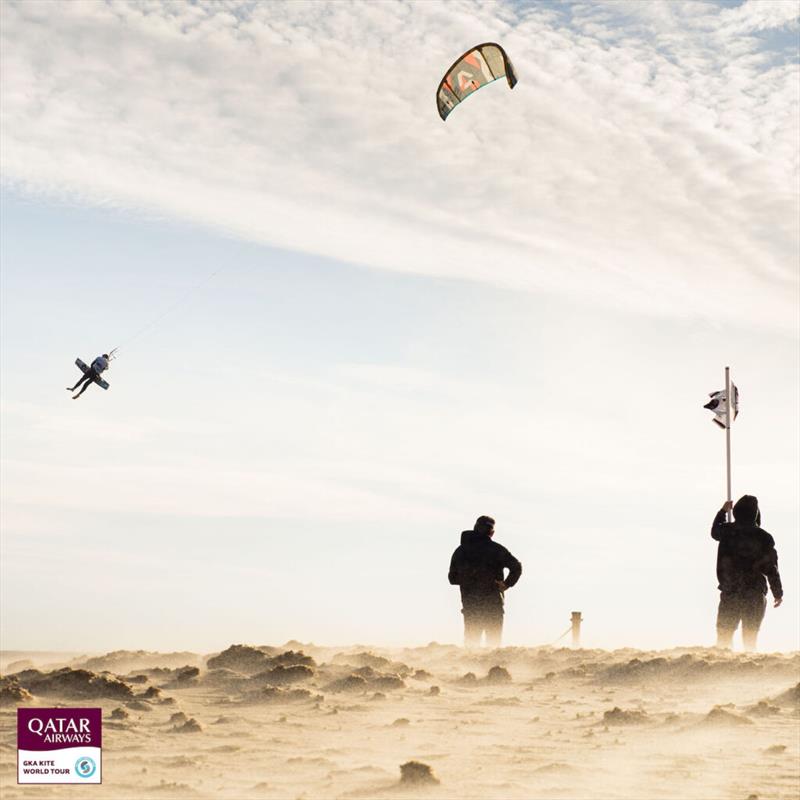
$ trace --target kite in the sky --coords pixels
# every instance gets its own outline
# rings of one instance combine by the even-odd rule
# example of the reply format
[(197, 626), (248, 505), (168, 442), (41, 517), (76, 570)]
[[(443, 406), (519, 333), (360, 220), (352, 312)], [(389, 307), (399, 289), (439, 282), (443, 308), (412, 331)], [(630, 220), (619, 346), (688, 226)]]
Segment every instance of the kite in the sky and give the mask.
[(513, 66), (504, 49), (498, 44), (489, 42), (475, 46), (459, 57), (446, 72), (437, 90), (437, 104), (440, 117), (444, 121), (455, 106), (480, 88), (502, 77), (506, 77), (509, 87), (513, 89), (518, 81)]

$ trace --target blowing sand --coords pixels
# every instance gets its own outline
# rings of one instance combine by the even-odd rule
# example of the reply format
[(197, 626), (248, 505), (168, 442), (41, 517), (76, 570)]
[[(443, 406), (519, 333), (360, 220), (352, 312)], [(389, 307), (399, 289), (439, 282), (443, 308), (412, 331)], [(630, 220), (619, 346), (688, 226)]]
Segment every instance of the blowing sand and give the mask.
[[(741, 655), (694, 648), (659, 652), (515, 648), (474, 652), (436, 644), (416, 649), (324, 648), (292, 642), (282, 647), (235, 645), (218, 654), (123, 652), (53, 663), (53, 654), (5, 654), (0, 689), (0, 794), (4, 799), (88, 795), (97, 798), (381, 798), (635, 798), (730, 799), (800, 798), (800, 654)], [(16, 781), (16, 706), (101, 705), (104, 724), (103, 785), (80, 789), (74, 786), (17, 786)]]

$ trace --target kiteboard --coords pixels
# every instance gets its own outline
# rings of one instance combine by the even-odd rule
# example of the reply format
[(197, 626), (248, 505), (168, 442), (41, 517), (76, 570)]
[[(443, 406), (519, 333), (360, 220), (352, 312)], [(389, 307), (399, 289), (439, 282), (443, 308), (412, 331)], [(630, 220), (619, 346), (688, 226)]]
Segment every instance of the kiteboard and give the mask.
[[(75, 362), (76, 366), (80, 368), (84, 374), (88, 373), (92, 368), (88, 366), (78, 357)], [(105, 390), (109, 389), (109, 384), (103, 379), (95, 376), (94, 382), (101, 386)]]

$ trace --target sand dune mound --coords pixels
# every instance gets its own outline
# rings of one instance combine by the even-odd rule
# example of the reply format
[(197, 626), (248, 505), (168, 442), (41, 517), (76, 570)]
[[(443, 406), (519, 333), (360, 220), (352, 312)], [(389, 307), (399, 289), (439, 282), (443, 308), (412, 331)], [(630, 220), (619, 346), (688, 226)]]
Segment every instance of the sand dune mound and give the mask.
[(706, 673), (709, 664), (703, 659), (695, 659), (690, 655), (673, 660), (662, 657), (647, 659), (634, 658), (625, 663), (613, 665), (600, 671), (599, 676), (602, 681), (613, 683), (637, 682), (653, 680), (673, 679), (677, 677), (689, 677), (692, 672), (694, 677), (698, 677), (701, 672)]
[(400, 766), (401, 777), (399, 782), (404, 786), (418, 787), (428, 785), (436, 785), (440, 782), (435, 776), (432, 769), (429, 765), (416, 761), (409, 761)]
[(780, 713), (780, 707), (773, 705), (766, 701), (760, 701), (756, 704), (750, 707), (746, 710), (747, 716), (764, 717), (768, 717)]
[(512, 676), (505, 667), (494, 665), (488, 670), (487, 674), (480, 680), (474, 672), (467, 672), (462, 677), (455, 680), (455, 684), (466, 687), (497, 686), (510, 684), (512, 681)]
[(676, 657), (634, 658), (624, 662), (598, 667), (592, 662), (582, 665), (579, 669), (580, 674), (591, 675), (605, 683), (633, 683), (673, 681), (734, 680), (762, 678), (782, 672), (796, 671), (799, 665), (791, 659), (775, 658), (767, 656), (744, 656), (725, 653), (718, 654), (705, 650), (702, 654), (686, 653)]
[(302, 642), (293, 638), (277, 648), (274, 648), (278, 651), (293, 650), (300, 651), (307, 651), (320, 650), (324, 648), (317, 648), (312, 642)]
[(381, 674), (380, 672), (371, 666), (362, 666), (352, 670), (352, 674), (359, 675), (365, 679), (365, 680), (369, 680)]
[(644, 724), (650, 720), (646, 712), (639, 710), (624, 710), (618, 707), (612, 709), (604, 712), (602, 722), (607, 725), (633, 725)]
[(25, 670), (13, 676), (19, 685), (34, 695), (56, 695), (67, 699), (100, 698), (119, 699), (126, 700), (132, 698), (134, 693), (130, 685), (111, 675), (95, 673), (89, 670), (65, 667), (51, 672), (41, 672), (37, 670)]
[(162, 684), (162, 688), (169, 688), (173, 689), (180, 688), (184, 688), (197, 685), (200, 672), (199, 668), (194, 666), (185, 665), (185, 666), (172, 670), (166, 682)]
[(238, 673), (253, 674), (265, 670), (268, 666), (271, 653), (262, 648), (245, 645), (233, 644), (224, 651), (215, 656), (210, 657), (207, 661), (207, 668), (212, 669), (228, 669)]
[(312, 679), (315, 674), (314, 670), (310, 667), (302, 664), (294, 664), (289, 666), (285, 666), (279, 665), (271, 669), (253, 676), (251, 680), (256, 681), (261, 681), (276, 686), (282, 686), (294, 683), (307, 681)]
[(800, 707), (800, 682), (784, 692), (773, 698), (770, 702), (780, 706), (796, 708)]
[(307, 655), (302, 651), (289, 650), (276, 654), (270, 658), (270, 664), (276, 667), (303, 666), (311, 668), (316, 667), (316, 662), (312, 657)]
[(179, 724), (175, 725), (170, 732), (173, 733), (180, 733), (184, 734), (189, 733), (200, 733), (203, 729), (199, 722), (194, 718), (189, 718)]
[(409, 666), (404, 663), (391, 660), (383, 656), (377, 655), (371, 652), (362, 651), (357, 653), (343, 652), (338, 653), (333, 656), (332, 663), (352, 667), (354, 671), (358, 668), (369, 667), (377, 671), (381, 671), (387, 673), (393, 673), (402, 677), (410, 675), (413, 671)]
[(350, 674), (330, 682), (323, 687), (323, 691), (334, 693), (357, 692), (362, 692), (367, 690), (367, 680), (362, 676), (355, 674)]
[(239, 692), (248, 696), (267, 687), (282, 687), (313, 680), (316, 676), (315, 670), (311, 667), (304, 664), (292, 664), (288, 666), (281, 665), (273, 666), (255, 674), (250, 675), (224, 668), (218, 668), (210, 670), (201, 677), (201, 684), (227, 690), (231, 692)]
[(78, 658), (69, 664), (74, 668), (81, 668), (97, 672), (108, 671), (122, 674), (135, 671), (141, 671), (151, 668), (175, 668), (185, 664), (196, 665), (201, 664), (201, 658), (198, 654), (186, 651), (163, 653), (140, 650), (135, 651), (123, 650), (118, 650), (99, 656)]
[(236, 673), (247, 675), (257, 675), (272, 669), (301, 666), (312, 670), (316, 665), (315, 660), (301, 651), (289, 650), (281, 652), (275, 648), (264, 646), (255, 647), (248, 645), (236, 645), (231, 646), (221, 653), (208, 659), (207, 666), (210, 670), (226, 669)]
[(508, 670), (504, 667), (496, 665), (490, 668), (485, 679), (485, 682), (490, 685), (504, 685), (512, 682), (512, 678)]
[(321, 695), (312, 693), (310, 690), (297, 688), (291, 689), (283, 689), (271, 686), (267, 686), (248, 693), (242, 697), (242, 702), (249, 703), (266, 703), (275, 704), (288, 703), (321, 702), (325, 698)]
[(200, 677), (200, 681), (203, 685), (233, 691), (245, 686), (248, 682), (252, 680), (251, 676), (226, 668), (215, 668), (209, 670)]
[[(168, 677), (173, 673), (173, 669), (157, 667), (153, 667), (142, 670), (142, 672), (148, 680), (163, 679)], [(123, 675), (123, 680), (127, 680)]]
[(753, 725), (753, 722), (745, 717), (733, 713), (717, 706), (708, 713), (699, 724), (704, 727), (739, 727), (745, 725)]
[(405, 683), (399, 675), (393, 674), (381, 674), (374, 677), (367, 682), (370, 689), (389, 691), (397, 690), (405, 688)]
[(34, 700), (33, 695), (27, 689), (20, 685), (16, 678), (2, 677), (0, 680), (0, 706), (17, 706)]
[(377, 669), (388, 667), (391, 662), (388, 658), (374, 654), (370, 652), (361, 652), (355, 653), (345, 652), (341, 652), (334, 655), (332, 662), (354, 666), (368, 666)]
[(318, 677), (324, 681), (322, 690), (333, 692), (355, 692), (368, 690), (377, 692), (396, 691), (405, 688), (406, 684), (401, 676), (395, 673), (384, 672), (370, 665), (365, 665), (353, 668), (352, 665), (339, 665), (322, 664), (318, 671)]

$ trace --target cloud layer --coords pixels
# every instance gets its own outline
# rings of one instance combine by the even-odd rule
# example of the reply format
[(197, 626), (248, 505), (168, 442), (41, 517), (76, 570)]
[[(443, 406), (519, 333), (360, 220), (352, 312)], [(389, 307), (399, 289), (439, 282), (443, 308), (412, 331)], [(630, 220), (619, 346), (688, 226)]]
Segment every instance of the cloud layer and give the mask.
[[(749, 323), (795, 328), (798, 281), (798, 136), (797, 7), (794, 2), (749, 2), (734, 8), (708, 3), (585, 3), (523, 6), (455, 0), (448, 3), (88, 3), (4, 2), (2, 42), (2, 173), (6, 184), (82, 202), (109, 204), (211, 225), (251, 239), (375, 267), (577, 295), (650, 313), (732, 316)], [(483, 40), (501, 40), (514, 61), (521, 81), (512, 93), (500, 81), (457, 109), (445, 125), (438, 119), (433, 93), (443, 70), (465, 46)]]

